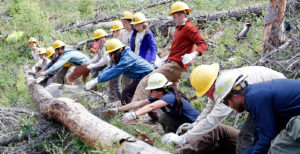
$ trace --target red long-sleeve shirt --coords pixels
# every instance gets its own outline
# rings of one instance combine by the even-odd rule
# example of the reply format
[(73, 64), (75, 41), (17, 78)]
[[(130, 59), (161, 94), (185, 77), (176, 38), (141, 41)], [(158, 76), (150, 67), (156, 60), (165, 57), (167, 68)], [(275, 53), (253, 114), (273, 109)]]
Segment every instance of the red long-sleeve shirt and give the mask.
[(172, 60), (180, 64), (183, 68), (187, 69), (188, 68), (188, 64), (184, 65), (182, 62), (182, 60), (181, 56), (188, 53), (192, 53), (193, 51), (194, 44), (198, 45), (197, 46), (196, 51), (200, 52), (201, 54), (201, 56), (206, 49), (207, 49), (207, 45), (202, 37), (198, 31), (198, 29), (192, 24), (190, 20), (187, 20), (185, 24), (186, 25), (178, 26), (176, 27), (170, 53), (168, 59), (171, 60)]

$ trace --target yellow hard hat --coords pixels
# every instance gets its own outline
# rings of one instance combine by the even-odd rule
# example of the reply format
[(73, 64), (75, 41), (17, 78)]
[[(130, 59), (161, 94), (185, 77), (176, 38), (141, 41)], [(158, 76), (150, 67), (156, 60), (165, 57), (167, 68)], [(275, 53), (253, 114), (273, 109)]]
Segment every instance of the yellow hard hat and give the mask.
[(121, 20), (126, 19), (131, 19), (132, 21), (133, 15), (131, 12), (127, 11), (126, 10), (123, 14), (123, 17), (120, 18)]
[(115, 21), (113, 21), (111, 31), (116, 31), (124, 28), (124, 27), (121, 21), (117, 20)]
[(48, 58), (54, 54), (55, 52), (53, 48), (54, 47), (48, 47), (46, 50), (46, 54)]
[(179, 1), (177, 3), (176, 1), (173, 5), (172, 3), (171, 10), (171, 11), (169, 15), (170, 16), (172, 16), (173, 13), (181, 11), (186, 11), (186, 13), (188, 13), (192, 11), (192, 9), (190, 9), (186, 3)]
[(144, 14), (143, 14), (139, 12), (137, 14), (136, 12), (133, 16), (133, 18), (131, 24), (137, 24), (147, 21), (147, 20)]
[(102, 29), (96, 29), (94, 32), (93, 39), (96, 39), (107, 36), (107, 33)]
[(65, 43), (59, 40), (55, 40), (57, 41), (54, 41), (53, 45), (53, 49), (61, 48), (61, 47), (65, 46)]
[(38, 48), (38, 52), (39, 56), (41, 54), (46, 54), (46, 49), (44, 48)]
[(116, 38), (113, 38), (109, 40), (106, 42), (106, 53), (110, 53), (115, 51), (125, 46), (120, 40)]
[(194, 69), (193, 70), (190, 76), (190, 82), (196, 91), (196, 95), (199, 97), (204, 95), (211, 87), (215, 81), (218, 75), (219, 69), (219, 65), (215, 63), (214, 64), (208, 65), (201, 65), (197, 67)]
[(37, 39), (36, 39), (32, 37), (28, 40), (28, 45), (30, 43), (34, 43), (38, 44), (38, 43)]

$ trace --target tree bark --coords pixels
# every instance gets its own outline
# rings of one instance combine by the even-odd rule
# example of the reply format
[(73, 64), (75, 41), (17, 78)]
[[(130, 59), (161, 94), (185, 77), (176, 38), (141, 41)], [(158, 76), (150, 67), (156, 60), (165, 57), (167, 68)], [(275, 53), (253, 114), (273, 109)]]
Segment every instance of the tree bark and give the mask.
[(271, 50), (274, 47), (279, 47), (282, 43), (281, 38), (283, 34), (281, 26), (283, 21), (286, 8), (286, 0), (270, 0), (266, 8), (266, 12), (264, 26), (263, 45), (263, 51), (266, 52), (267, 50)]
[[(35, 82), (33, 76), (30, 75), (30, 70), (28, 67), (24, 67), (25, 76), (26, 84), (29, 88), (31, 94), (36, 105), (43, 116), (48, 119), (56, 119), (85, 142), (93, 146), (93, 147), (102, 149), (105, 147), (115, 146), (115, 144), (120, 143), (121, 147), (120, 149), (124, 149), (130, 153), (168, 153), (158, 149), (149, 145), (142, 141), (137, 140), (135, 137), (125, 132), (114, 126), (109, 124), (95, 116), (88, 111), (80, 104), (71, 99), (62, 97), (58, 98), (54, 98), (46, 89)], [(133, 143), (126, 143), (131, 142)]]

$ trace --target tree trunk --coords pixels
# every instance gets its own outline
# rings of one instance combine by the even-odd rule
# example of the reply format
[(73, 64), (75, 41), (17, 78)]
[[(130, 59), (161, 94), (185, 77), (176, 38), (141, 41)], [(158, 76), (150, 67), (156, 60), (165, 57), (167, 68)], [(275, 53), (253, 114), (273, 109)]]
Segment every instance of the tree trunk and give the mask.
[[(111, 146), (115, 146), (115, 144), (120, 143), (122, 149), (131, 153), (168, 153), (158, 149), (149, 145), (142, 141), (137, 140), (135, 137), (104, 121), (95, 116), (88, 111), (80, 104), (71, 99), (62, 97), (58, 98), (54, 98), (46, 89), (35, 82), (33, 76), (30, 75), (30, 70), (28, 67), (24, 67), (25, 76), (26, 84), (29, 88), (31, 94), (35, 103), (42, 115), (48, 119), (55, 119), (60, 122), (85, 142), (93, 146), (93, 147), (102, 149), (102, 148)], [(133, 143), (126, 143), (131, 142)]]
[(284, 0), (270, 0), (266, 8), (266, 12), (265, 19), (264, 27), (263, 46), (263, 51), (265, 52), (272, 49), (274, 47), (279, 47), (282, 43), (281, 38), (283, 34), (281, 26), (283, 21), (286, 8), (286, 1)]

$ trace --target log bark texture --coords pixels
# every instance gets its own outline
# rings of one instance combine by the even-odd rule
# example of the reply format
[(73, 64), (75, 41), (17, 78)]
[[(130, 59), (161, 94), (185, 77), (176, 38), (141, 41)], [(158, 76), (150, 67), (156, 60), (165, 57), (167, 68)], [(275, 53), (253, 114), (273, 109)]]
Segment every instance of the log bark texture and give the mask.
[(266, 12), (264, 24), (263, 46), (263, 51), (266, 52), (266, 51), (271, 49), (274, 47), (279, 47), (282, 43), (281, 38), (283, 34), (281, 26), (284, 18), (286, 7), (286, 0), (270, 0), (267, 6), (266, 7)]
[(71, 99), (62, 97), (58, 98), (54, 98), (46, 89), (35, 82), (33, 77), (30, 73), (30, 69), (28, 67), (24, 67), (26, 85), (28, 86), (31, 94), (36, 105), (43, 116), (48, 119), (56, 119), (85, 142), (91, 145), (96, 148), (100, 148), (101, 149), (108, 146), (113, 146), (119, 143), (121, 144), (121, 148), (129, 153), (168, 153), (158, 149), (149, 145), (144, 142), (138, 140), (133, 136), (106, 122), (100, 119), (92, 114), (88, 111), (80, 104)]

